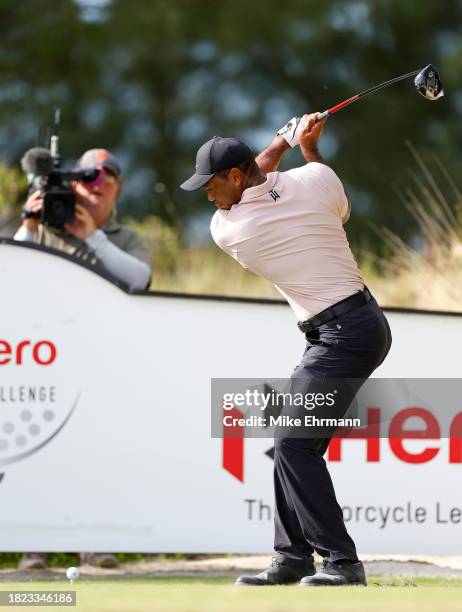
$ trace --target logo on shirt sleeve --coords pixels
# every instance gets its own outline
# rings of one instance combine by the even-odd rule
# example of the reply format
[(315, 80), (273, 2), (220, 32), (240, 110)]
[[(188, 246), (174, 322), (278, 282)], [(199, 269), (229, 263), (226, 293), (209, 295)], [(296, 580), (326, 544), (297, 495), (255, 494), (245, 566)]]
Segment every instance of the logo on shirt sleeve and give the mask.
[(276, 201), (281, 196), (273, 189), (268, 192), (271, 197), (272, 197), (273, 201)]

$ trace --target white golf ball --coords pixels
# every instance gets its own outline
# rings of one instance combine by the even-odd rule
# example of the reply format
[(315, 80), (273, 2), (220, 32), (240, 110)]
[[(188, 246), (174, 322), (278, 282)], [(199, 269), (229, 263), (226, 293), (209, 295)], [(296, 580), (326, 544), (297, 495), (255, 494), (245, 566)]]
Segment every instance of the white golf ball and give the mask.
[(68, 579), (72, 581), (77, 579), (79, 576), (79, 569), (75, 567), (69, 567), (66, 571), (66, 575)]

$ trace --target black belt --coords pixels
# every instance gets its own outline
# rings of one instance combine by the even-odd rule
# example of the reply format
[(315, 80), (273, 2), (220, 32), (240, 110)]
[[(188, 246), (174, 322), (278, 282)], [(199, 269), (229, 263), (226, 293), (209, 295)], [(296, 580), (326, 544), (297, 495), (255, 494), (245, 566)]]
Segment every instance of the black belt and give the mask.
[(330, 321), (335, 319), (344, 314), (369, 302), (372, 298), (371, 292), (365, 286), (364, 290), (360, 291), (345, 299), (324, 310), (307, 320), (297, 323), (298, 327), (303, 333), (307, 333)]

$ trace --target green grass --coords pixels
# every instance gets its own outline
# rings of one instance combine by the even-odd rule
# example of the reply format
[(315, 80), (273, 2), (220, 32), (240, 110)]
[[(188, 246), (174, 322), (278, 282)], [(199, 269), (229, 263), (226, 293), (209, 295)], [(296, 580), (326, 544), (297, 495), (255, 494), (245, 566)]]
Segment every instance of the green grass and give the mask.
[[(260, 588), (256, 587), (233, 587), (233, 578), (190, 578), (164, 577), (166, 578), (105, 580), (80, 580), (71, 587), (67, 581), (33, 581), (26, 583), (0, 583), (0, 590), (63, 590), (72, 588), (77, 591), (77, 608), (53, 608), (53, 610), (76, 610), (84, 612), (148, 612), (152, 611), (173, 612), (276, 612), (317, 610), (315, 612), (371, 612), (389, 612), (397, 610), (401, 612), (450, 612), (461, 611), (462, 593), (462, 579), (431, 579), (369, 578), (369, 587), (303, 588), (292, 586)], [(28, 610), (44, 611), (44, 608), (27, 607)]]

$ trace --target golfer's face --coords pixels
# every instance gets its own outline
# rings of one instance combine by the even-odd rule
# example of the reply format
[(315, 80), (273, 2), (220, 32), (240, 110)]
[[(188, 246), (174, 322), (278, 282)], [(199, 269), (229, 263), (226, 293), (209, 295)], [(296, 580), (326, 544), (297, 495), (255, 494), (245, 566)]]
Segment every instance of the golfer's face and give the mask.
[(217, 208), (228, 210), (235, 204), (240, 201), (242, 193), (242, 189), (226, 176), (227, 177), (215, 176), (207, 183), (205, 187), (209, 201), (214, 203)]

